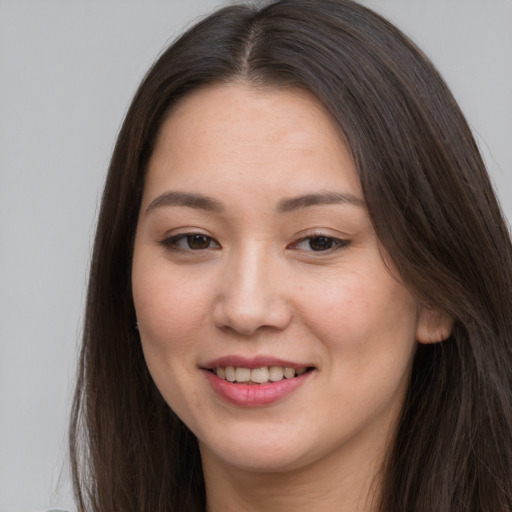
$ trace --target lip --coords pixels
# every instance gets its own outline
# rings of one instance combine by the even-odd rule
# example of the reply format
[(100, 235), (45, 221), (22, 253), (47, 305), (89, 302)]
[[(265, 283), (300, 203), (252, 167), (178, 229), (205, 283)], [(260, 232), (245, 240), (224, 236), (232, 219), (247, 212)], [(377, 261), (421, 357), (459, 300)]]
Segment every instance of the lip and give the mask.
[(217, 367), (233, 366), (253, 369), (262, 367), (279, 366), (297, 369), (308, 367), (313, 369), (312, 365), (304, 364), (268, 357), (247, 358), (235, 356), (225, 356), (211, 361), (201, 366), (201, 370), (215, 393), (224, 401), (230, 404), (243, 407), (257, 407), (271, 404), (285, 398), (307, 382), (315, 371), (308, 371), (303, 374), (290, 379), (283, 379), (279, 381), (262, 384), (252, 384), (229, 382), (219, 377), (211, 370)]

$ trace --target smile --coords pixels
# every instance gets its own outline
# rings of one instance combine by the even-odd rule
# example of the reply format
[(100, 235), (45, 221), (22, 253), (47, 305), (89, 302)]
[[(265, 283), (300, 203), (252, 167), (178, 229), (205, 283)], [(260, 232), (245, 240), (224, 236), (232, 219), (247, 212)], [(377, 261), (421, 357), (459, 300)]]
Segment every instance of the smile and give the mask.
[(284, 379), (290, 379), (302, 375), (311, 369), (306, 367), (298, 368), (276, 366), (252, 368), (228, 366), (226, 367), (220, 367), (210, 370), (219, 378), (232, 383), (254, 384), (259, 385), (274, 382), (278, 382)]

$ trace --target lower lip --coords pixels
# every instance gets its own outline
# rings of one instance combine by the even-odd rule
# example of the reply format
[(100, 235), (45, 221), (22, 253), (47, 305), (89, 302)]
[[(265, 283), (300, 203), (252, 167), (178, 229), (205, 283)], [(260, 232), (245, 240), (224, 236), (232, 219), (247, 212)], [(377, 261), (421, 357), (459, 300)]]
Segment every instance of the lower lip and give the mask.
[(254, 384), (232, 383), (220, 378), (210, 371), (202, 370), (213, 389), (221, 398), (230, 403), (235, 405), (249, 407), (264, 406), (278, 401), (290, 394), (305, 382), (313, 372), (309, 371), (299, 376), (289, 379), (284, 379), (280, 381), (261, 384)]

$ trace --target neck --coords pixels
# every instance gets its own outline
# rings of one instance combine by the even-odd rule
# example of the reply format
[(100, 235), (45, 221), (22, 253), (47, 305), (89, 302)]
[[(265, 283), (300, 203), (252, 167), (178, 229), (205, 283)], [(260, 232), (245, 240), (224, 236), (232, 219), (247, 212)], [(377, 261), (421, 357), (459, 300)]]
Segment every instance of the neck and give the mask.
[(342, 512), (371, 512), (377, 510), (380, 482), (380, 468), (384, 459), (382, 451), (379, 457), (360, 457), (355, 454), (345, 454), (333, 453), (314, 463), (294, 469), (278, 471), (257, 471), (246, 469), (235, 468), (214, 457), (202, 446), (203, 471), (205, 478), (207, 501), (207, 512), (237, 512), (241, 510), (248, 512), (301, 512), (306, 511), (325, 512), (335, 510)]

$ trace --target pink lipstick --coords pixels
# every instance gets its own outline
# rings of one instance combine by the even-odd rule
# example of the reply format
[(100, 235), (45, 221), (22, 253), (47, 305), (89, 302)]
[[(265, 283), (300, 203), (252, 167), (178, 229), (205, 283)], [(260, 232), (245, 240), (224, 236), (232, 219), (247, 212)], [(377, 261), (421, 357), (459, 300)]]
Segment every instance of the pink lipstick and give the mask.
[(231, 356), (217, 359), (206, 364), (201, 368), (212, 388), (221, 398), (229, 403), (240, 406), (249, 407), (264, 406), (275, 402), (287, 396), (307, 381), (310, 377), (314, 369), (311, 365), (295, 363), (269, 357), (247, 358)]

